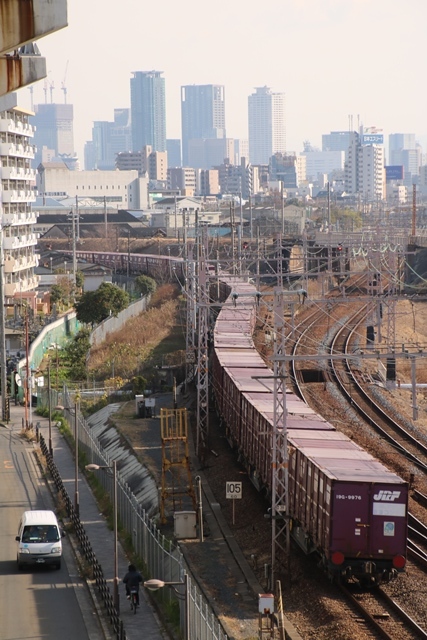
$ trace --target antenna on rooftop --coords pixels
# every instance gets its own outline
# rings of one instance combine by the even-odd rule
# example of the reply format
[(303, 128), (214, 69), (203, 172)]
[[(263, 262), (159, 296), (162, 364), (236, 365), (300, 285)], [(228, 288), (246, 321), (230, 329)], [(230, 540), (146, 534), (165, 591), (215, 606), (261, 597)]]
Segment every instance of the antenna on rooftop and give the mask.
[(50, 93), (50, 102), (53, 103), (53, 97), (54, 83), (53, 81), (49, 83)]
[(64, 75), (63, 80), (61, 84), (61, 90), (63, 91), (64, 95), (64, 103), (67, 104), (67, 92), (66, 83), (65, 85), (67, 75), (69, 60), (67, 60)]

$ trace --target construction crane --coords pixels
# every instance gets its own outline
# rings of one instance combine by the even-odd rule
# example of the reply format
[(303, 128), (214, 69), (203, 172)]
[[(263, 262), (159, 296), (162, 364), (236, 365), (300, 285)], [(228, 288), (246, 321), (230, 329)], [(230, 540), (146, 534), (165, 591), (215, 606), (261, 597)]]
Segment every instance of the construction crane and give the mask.
[(54, 85), (54, 81), (53, 81), (49, 83), (50, 93), (50, 100), (52, 104), (53, 102), (53, 95)]
[(61, 86), (61, 90), (63, 91), (64, 95), (64, 103), (67, 104), (67, 92), (66, 83), (65, 85), (67, 75), (69, 60), (67, 60), (64, 75), (63, 80)]
[(31, 101), (31, 110), (34, 111), (34, 101), (33, 96), (34, 88), (33, 86), (29, 86), (28, 89), (30, 91)]

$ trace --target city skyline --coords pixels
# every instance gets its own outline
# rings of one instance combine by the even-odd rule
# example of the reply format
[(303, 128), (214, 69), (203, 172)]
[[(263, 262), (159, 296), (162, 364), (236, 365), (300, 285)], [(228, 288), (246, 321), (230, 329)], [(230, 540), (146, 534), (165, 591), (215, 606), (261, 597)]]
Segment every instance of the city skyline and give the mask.
[(274, 93), (285, 93), (287, 151), (301, 153), (305, 139), (320, 148), (323, 132), (349, 129), (351, 118), (355, 129), (357, 122), (382, 129), (385, 135), (398, 132), (413, 132), (424, 147), (427, 137), (424, 94), (419, 88), (423, 78), (423, 18), (427, 16), (427, 6), (423, 0), (407, 0), (404, 13), (397, 4), (379, 0), (374, 3), (363, 0), (289, 0), (285, 3), (273, 0), (261, 15), (256, 4), (235, 0), (233, 4), (218, 0), (212, 13), (202, 17), (200, 5), (193, 0), (185, 0), (179, 5), (165, 0), (159, 20), (148, 19), (138, 0), (122, 0), (119, 14), (108, 14), (100, 0), (88, 3), (76, 0), (69, 5), (69, 27), (38, 42), (41, 53), (47, 58), (48, 80), (19, 91), (19, 104), (30, 107), (31, 95), (35, 105), (46, 102), (63, 103), (65, 98), (74, 106), (76, 150), (82, 163), (84, 142), (91, 140), (93, 121), (113, 121), (115, 108), (130, 107), (130, 77), (135, 70), (162, 69), (165, 81), (167, 138), (181, 138), (181, 115), (180, 88), (185, 85), (219, 84), (225, 87), (227, 137), (248, 139), (248, 98), (257, 86), (269, 86)]

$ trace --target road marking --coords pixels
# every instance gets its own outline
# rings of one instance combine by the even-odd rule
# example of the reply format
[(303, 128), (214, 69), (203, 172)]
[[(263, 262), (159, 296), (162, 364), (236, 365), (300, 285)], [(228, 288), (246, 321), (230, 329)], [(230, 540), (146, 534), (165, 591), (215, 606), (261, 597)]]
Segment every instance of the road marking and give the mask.
[(14, 469), (14, 466), (12, 461), (10, 460), (6, 460), (5, 459), (4, 464), (5, 469)]

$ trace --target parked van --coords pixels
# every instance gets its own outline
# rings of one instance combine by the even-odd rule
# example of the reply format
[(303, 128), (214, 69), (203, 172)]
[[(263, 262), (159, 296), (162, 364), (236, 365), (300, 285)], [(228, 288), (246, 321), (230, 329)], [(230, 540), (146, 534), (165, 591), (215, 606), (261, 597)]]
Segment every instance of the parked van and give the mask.
[(17, 565), (20, 570), (26, 565), (45, 564), (54, 566), (59, 570), (61, 566), (62, 546), (61, 538), (64, 534), (60, 528), (56, 517), (53, 511), (45, 510), (35, 510), (33, 511), (25, 511), (21, 517), (19, 524), (18, 533), (16, 537), (17, 545)]

